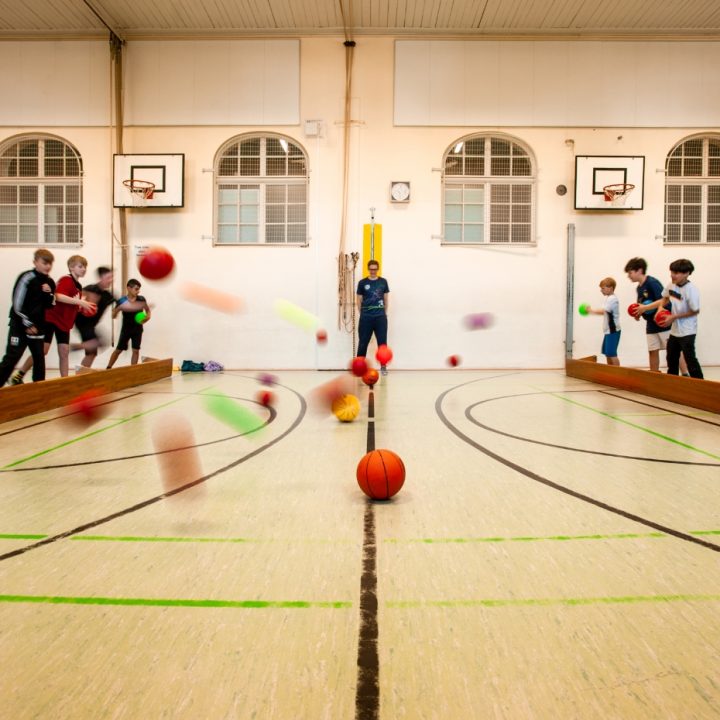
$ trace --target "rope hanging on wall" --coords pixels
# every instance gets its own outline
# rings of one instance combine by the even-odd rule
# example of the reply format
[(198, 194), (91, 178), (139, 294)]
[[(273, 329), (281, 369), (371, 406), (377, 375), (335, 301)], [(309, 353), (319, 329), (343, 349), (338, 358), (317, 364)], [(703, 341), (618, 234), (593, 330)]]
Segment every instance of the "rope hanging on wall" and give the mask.
[[(359, 255), (355, 252), (348, 255), (345, 251), (347, 230), (350, 146), (352, 83), (353, 59), (355, 43), (351, 38), (351, 32), (342, 0), (338, 0), (345, 33), (345, 92), (343, 133), (342, 205), (340, 223), (340, 234), (338, 260), (338, 328), (348, 330), (353, 336), (353, 355), (355, 343), (355, 317), (354, 274)], [(352, 0), (348, 0), (349, 18), (352, 19)]]

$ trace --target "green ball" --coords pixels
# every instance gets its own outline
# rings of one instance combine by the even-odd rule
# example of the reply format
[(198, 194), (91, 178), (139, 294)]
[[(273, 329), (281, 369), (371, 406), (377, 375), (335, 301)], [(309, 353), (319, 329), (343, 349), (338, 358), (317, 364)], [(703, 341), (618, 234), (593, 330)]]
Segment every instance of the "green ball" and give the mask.
[(141, 324), (145, 323), (148, 319), (148, 315), (146, 311), (142, 310), (136, 314), (134, 318), (137, 323)]
[(590, 306), (588, 304), (584, 303), (578, 307), (578, 311), (580, 315), (585, 316), (589, 315), (589, 310)]

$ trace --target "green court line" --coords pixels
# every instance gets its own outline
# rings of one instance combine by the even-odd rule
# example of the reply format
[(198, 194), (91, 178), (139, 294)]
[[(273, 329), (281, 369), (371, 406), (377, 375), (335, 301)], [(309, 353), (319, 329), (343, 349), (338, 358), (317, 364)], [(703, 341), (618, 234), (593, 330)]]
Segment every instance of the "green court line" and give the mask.
[(291, 609), (314, 608), (348, 608), (352, 606), (351, 602), (293, 601), (230, 600), (209, 600), (142, 598), (80, 597), (58, 596), (10, 595), (0, 595), (0, 602), (9, 603), (73, 604), (79, 605), (165, 607), (222, 608), (287, 608)]
[(633, 596), (572, 598), (500, 599), (413, 601), (392, 601), (386, 602), (386, 607), (396, 609), (406, 609), (440, 607), (490, 607), (555, 606), (572, 606), (616, 604), (662, 603), (679, 602), (720, 602), (720, 595), (698, 595), (680, 594), (679, 595)]
[[(383, 541), (387, 543), (418, 543), (437, 544), (460, 543), (489, 543), (512, 542), (557, 541), (582, 540), (602, 540), (656, 538), (669, 538), (673, 536), (660, 532), (651, 533), (631, 533), (609, 534), (574, 535), (539, 536), (497, 537), (444, 538), (388, 538)], [(706, 531), (689, 531), (688, 535), (720, 535), (720, 530), (708, 530)]]
[[(108, 542), (163, 543), (231, 543), (235, 544), (288, 543), (348, 544), (356, 544), (355, 540), (341, 539), (255, 538), (245, 538), (149, 536), (123, 536), (75, 535), (66, 539), (73, 541)], [(601, 540), (659, 538), (671, 538), (669, 534), (658, 532), (651, 533), (632, 533), (542, 536), (442, 538), (386, 538), (383, 542), (393, 544), (417, 543), (430, 544), (524, 542), (548, 541)], [(22, 539), (39, 540), (48, 537), (48, 535), (35, 534), (0, 534), (0, 541)], [(688, 531), (688, 535), (701, 536), (709, 536), (720, 535), (720, 530), (704, 530), (702, 531)]]
[(619, 416), (599, 410), (593, 407), (569, 398), (557, 393), (547, 393), (550, 395), (571, 404), (578, 406), (614, 420), (666, 441), (709, 457), (716, 460), (720, 460), (720, 456), (698, 448), (638, 424), (626, 420)]
[(136, 542), (165, 543), (284, 543), (294, 543), (345, 544), (347, 543), (356, 544), (356, 542), (345, 539), (335, 540), (331, 539), (279, 538), (244, 538), (238, 537), (232, 538), (210, 537), (186, 537), (152, 536), (111, 536), (89, 535), (76, 535), (67, 539), (74, 541)]
[(39, 457), (101, 433), (138, 418), (164, 408), (168, 406), (186, 399), (186, 397), (177, 398), (149, 410), (141, 412), (120, 420), (104, 427), (82, 435), (72, 439), (18, 460), (2, 467), (1, 470), (9, 469)]

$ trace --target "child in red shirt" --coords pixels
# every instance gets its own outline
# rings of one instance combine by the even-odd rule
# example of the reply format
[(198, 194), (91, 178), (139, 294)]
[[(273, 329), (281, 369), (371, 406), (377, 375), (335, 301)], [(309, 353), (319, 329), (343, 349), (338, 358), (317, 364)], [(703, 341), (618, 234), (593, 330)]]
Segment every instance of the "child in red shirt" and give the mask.
[[(92, 303), (82, 299), (82, 286), (78, 280), (86, 275), (87, 261), (83, 256), (73, 255), (68, 260), (69, 274), (60, 278), (56, 285), (55, 297), (56, 303), (45, 311), (45, 319), (46, 323), (44, 345), (44, 354), (47, 355), (54, 336), (57, 340), (60, 372), (61, 377), (67, 377), (69, 373), (69, 336), (79, 310), (82, 309), (90, 313), (96, 310), (96, 306)], [(29, 370), (33, 363), (32, 358), (28, 358), (22, 367), (16, 374), (19, 378), (13, 377), (13, 385), (22, 382), (23, 375)]]

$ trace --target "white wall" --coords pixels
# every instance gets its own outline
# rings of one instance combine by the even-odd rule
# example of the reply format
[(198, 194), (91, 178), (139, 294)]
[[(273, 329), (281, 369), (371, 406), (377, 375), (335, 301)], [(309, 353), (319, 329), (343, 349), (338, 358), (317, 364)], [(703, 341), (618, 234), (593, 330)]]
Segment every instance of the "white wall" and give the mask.
[(714, 71), (720, 61), (720, 43), (694, 42), (550, 41), (508, 41), (402, 40), (395, 44), (395, 122), (399, 125), (499, 125), (643, 127), (700, 126), (715, 122), (720, 112), (720, 91)]
[[(703, 304), (697, 345), (701, 363), (720, 364), (720, 338), (713, 320), (720, 312), (720, 292), (717, 288), (720, 248), (662, 246), (664, 174), (656, 172), (675, 143), (690, 134), (719, 128), (689, 123), (687, 127), (540, 127), (534, 123), (530, 107), (512, 104), (512, 126), (395, 126), (394, 121), (394, 39), (360, 38), (355, 51), (349, 233), (347, 251), (362, 251), (362, 225), (369, 221), (371, 206), (383, 227), (384, 271), (391, 285), (390, 341), (397, 368), (442, 367), (448, 354), (462, 354), (465, 367), (560, 367), (564, 359), (566, 231), (570, 222), (577, 226), (575, 304), (600, 301), (598, 281), (607, 274), (616, 277), (622, 307), (633, 301), (634, 291), (621, 269), (634, 254), (648, 258), (651, 273), (665, 281), (670, 260), (688, 255), (698, 268), (693, 277), (701, 292)], [(245, 124), (242, 118), (220, 125), (207, 119), (201, 124), (134, 125), (125, 132), (125, 153), (186, 153), (186, 205), (178, 210), (128, 211), (129, 246), (162, 243), (172, 250), (179, 267), (172, 283), (144, 283), (143, 291), (157, 307), (146, 331), (142, 352), (157, 357), (218, 361), (235, 368), (345, 367), (352, 350), (351, 336), (337, 328), (337, 262), (340, 228), (343, 93), (345, 80), (343, 38), (313, 38), (300, 42), (299, 124)], [(214, 247), (207, 237), (213, 235), (213, 176), (209, 171), (218, 148), (233, 135), (261, 130), (287, 134), (308, 151), (310, 171), (310, 243), (308, 247)], [(477, 131), (506, 133), (531, 147), (537, 161), (537, 246), (526, 248), (441, 246), (441, 165), (444, 151), (460, 137)], [(112, 147), (109, 127), (91, 127), (84, 109), (73, 122), (62, 125), (2, 121), (0, 141), (31, 128), (60, 135), (79, 149), (85, 165), (85, 253), (92, 267), (111, 259), (113, 211), (111, 199)], [(645, 155), (645, 210), (625, 213), (590, 213), (573, 211), (574, 155)], [(243, 296), (247, 312), (235, 318), (219, 315), (181, 300), (176, 286), (186, 278)], [(286, 298), (319, 315), (331, 334), (328, 345), (318, 349), (313, 337), (279, 319), (272, 310), (275, 298)], [(29, 265), (32, 248), (1, 248), (0, 305), (5, 313), (14, 278)], [(622, 363), (642, 365), (648, 360), (643, 328), (624, 318), (620, 355)], [(601, 318), (575, 316), (575, 356), (598, 353), (601, 340)], [(160, 83), (196, 98), (218, 94), (218, 87), (181, 86), (168, 65)], [(461, 322), (466, 312), (492, 311), (497, 323), (487, 331), (467, 332)], [(411, 180), (412, 198), (408, 206), (389, 203), (390, 180)], [(326, 136), (305, 138), (302, 120), (322, 118)], [(56, 276), (76, 248), (53, 248), (58, 258)], [(138, 93), (129, 88), (135, 118), (142, 118)], [(127, 44), (127, 63), (133, 68), (134, 43)], [(29, 117), (29, 109), (18, 103), (18, 118)], [(562, 198), (554, 190), (563, 183), (570, 191)], [(109, 106), (109, 85), (105, 96), (99, 106)], [(207, 41), (197, 44), (207, 59)], [(705, 117), (708, 108), (699, 107), (698, 117)], [(143, 53), (157, 51), (146, 42)], [(76, 49), (83, 58), (85, 44)]]

